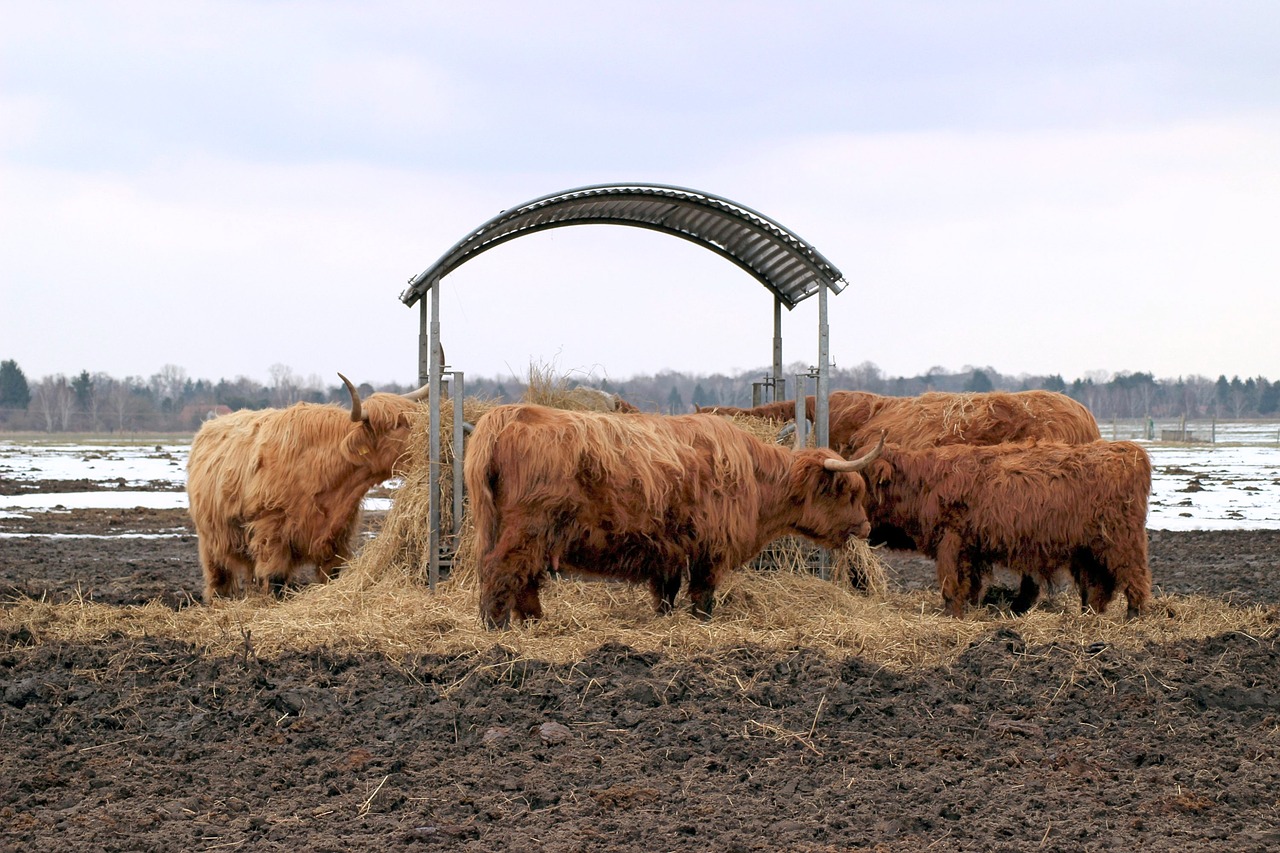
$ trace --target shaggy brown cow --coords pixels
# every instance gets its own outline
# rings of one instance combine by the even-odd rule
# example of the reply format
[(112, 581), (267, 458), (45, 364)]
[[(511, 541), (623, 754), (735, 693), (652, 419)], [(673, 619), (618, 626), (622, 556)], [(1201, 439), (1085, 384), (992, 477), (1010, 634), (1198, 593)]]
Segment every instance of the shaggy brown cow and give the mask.
[(262, 590), (280, 589), (303, 565), (315, 565), (317, 579), (326, 580), (352, 555), (352, 540), (360, 522), (360, 502), (368, 489), (389, 477), (404, 452), (412, 421), (425, 388), (403, 396), (377, 392), (362, 403), (354, 386), (339, 373), (352, 399), (350, 412), (335, 406), (300, 403), (286, 409), (242, 410), (207, 421), (194, 438), (188, 461), (189, 512), (195, 526), (205, 581), (204, 600), (246, 592), (252, 583)]
[[(889, 524), (907, 531), (922, 553), (936, 560), (939, 583), (948, 613), (960, 617), (966, 600), (977, 603), (986, 566), (997, 561), (1026, 576), (1046, 580), (1067, 565), (1080, 588), (1082, 606), (1103, 613), (1118, 588), (1126, 594), (1130, 618), (1144, 609), (1152, 588), (1147, 556), (1146, 519), (1152, 467), (1144, 448), (1132, 442), (1096, 442), (1080, 445), (1036, 441), (991, 446), (954, 445), (913, 451), (890, 445), (864, 473), (869, 483), (869, 515), (873, 524)], [(1015, 612), (1024, 612), (1035, 600), (1015, 603)]]
[(954, 393), (930, 392), (914, 397), (890, 397), (858, 391), (836, 391), (830, 395), (830, 442), (833, 449), (845, 454), (873, 441), (885, 429), (899, 446), (918, 448), (955, 444), (987, 445), (1036, 439), (1077, 444), (1095, 441), (1101, 438), (1097, 423), (1086, 407), (1064, 394), (1040, 390), (1016, 392)]
[[(834, 391), (829, 398), (829, 446), (848, 457), (886, 431), (899, 447), (922, 448), (956, 444), (988, 445), (1037, 439), (1077, 444), (1101, 440), (1099, 429), (1091, 413), (1080, 403), (1063, 394), (1040, 390), (1017, 392), (952, 393), (930, 392), (914, 397), (885, 396), (862, 391)], [(916, 550), (915, 544), (906, 532), (888, 523), (875, 523), (868, 541), (900, 550)], [(794, 419), (795, 401), (786, 401), (732, 412), (756, 416)], [(1024, 575), (1015, 605), (1038, 598), (1040, 589), (1034, 578)], [(814, 419), (815, 396), (806, 399), (807, 417)], [(730, 413), (721, 407), (717, 413)]]
[[(779, 421), (787, 421), (794, 420), (795, 414), (795, 400), (782, 400), (749, 408), (744, 408), (729, 406), (695, 406), (695, 413), (702, 414), (715, 414), (723, 416), (730, 416), (741, 415)], [(814, 418), (815, 398), (811, 394), (806, 400), (807, 416), (811, 422)]]
[(792, 451), (766, 444), (719, 418), (634, 414), (624, 417), (519, 404), (495, 407), (477, 421), (463, 465), (476, 533), (481, 617), (488, 627), (506, 627), (513, 609), (518, 619), (542, 617), (539, 588), (549, 568), (648, 584), (658, 612), (670, 612), (687, 568), (693, 612), (709, 618), (716, 586), (727, 572), (751, 559), (775, 538), (798, 533), (833, 549), (870, 530), (862, 504), (866, 485), (856, 473), (878, 455), (879, 447), (857, 461), (844, 460), (829, 450)]
[[(903, 447), (928, 447), (955, 444), (984, 445), (1035, 439), (1082, 443), (1101, 439), (1095, 419), (1083, 405), (1063, 394), (1040, 390), (1016, 392), (953, 393), (930, 392), (914, 397), (886, 396), (863, 391), (834, 391), (829, 398), (829, 445), (844, 456), (871, 442), (884, 430)], [(743, 415), (779, 420), (795, 420), (795, 400), (785, 400), (750, 408), (723, 407), (698, 407), (698, 414)], [(806, 397), (806, 417), (812, 421), (815, 416), (815, 396)]]

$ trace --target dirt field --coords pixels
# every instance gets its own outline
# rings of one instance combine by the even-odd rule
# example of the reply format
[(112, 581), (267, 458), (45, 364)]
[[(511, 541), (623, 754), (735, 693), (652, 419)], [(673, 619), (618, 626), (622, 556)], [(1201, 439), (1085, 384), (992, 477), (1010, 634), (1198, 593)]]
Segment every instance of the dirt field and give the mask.
[[(0, 850), (678, 850), (682, 851), (975, 850), (1280, 850), (1280, 664), (1274, 630), (1131, 649), (1071, 639), (1029, 646), (1014, 619), (994, 619), (991, 632), (946, 668), (902, 673), (859, 659), (835, 659), (803, 649), (735, 648), (685, 662), (611, 643), (569, 666), (516, 658), (498, 636), (479, 654), (391, 661), (382, 654), (305, 649), (276, 659), (257, 655), (248, 639), (239, 655), (210, 655), (186, 642), (120, 636), (91, 644), (48, 643), (4, 610), (0, 621)], [(195, 541), (183, 511), (81, 511), (0, 520), (0, 532), (62, 532), (111, 538), (0, 538), (0, 594), (130, 605), (157, 599), (172, 607), (189, 607), (201, 588)], [(1159, 592), (1208, 594), (1244, 605), (1280, 606), (1280, 531), (1152, 534), (1152, 567)], [(931, 587), (932, 565), (918, 558), (890, 555), (893, 588)], [(121, 534), (157, 532), (170, 538), (128, 539)]]

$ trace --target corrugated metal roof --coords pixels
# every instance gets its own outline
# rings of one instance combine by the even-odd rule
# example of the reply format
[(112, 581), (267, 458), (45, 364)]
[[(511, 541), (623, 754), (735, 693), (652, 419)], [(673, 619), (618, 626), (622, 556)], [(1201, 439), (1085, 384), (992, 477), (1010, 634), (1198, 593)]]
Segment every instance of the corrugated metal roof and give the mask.
[(832, 292), (840, 293), (846, 284), (840, 271), (810, 245), (770, 218), (728, 199), (681, 187), (658, 185), (625, 184), (590, 186), (545, 196), (502, 212), (466, 236), (437, 261), (412, 279), (400, 298), (410, 307), (429, 291), (432, 284), (472, 258), (497, 245), (522, 235), (552, 228), (580, 224), (615, 224), (642, 227), (678, 236), (716, 252), (742, 267), (775, 294), (788, 309), (817, 292), (823, 281)]

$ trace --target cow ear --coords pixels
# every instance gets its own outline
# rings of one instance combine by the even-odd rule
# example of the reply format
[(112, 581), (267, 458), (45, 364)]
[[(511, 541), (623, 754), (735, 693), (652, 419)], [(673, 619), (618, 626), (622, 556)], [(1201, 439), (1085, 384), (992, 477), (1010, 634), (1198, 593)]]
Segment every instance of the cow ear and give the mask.
[(878, 458), (864, 472), (865, 477), (871, 498), (878, 504), (881, 499), (881, 494), (884, 488), (889, 485), (892, 475), (892, 466), (886, 461)]
[(357, 464), (362, 464), (364, 460), (373, 450), (377, 439), (366, 420), (357, 425), (354, 425), (340, 445), (341, 452), (347, 461)]

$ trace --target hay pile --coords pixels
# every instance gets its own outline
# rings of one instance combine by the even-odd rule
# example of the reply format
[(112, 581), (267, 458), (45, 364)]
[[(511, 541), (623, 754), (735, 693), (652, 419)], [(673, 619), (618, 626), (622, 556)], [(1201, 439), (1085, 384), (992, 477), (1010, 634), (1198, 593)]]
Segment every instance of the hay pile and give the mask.
[(21, 598), (0, 610), (0, 631), (33, 643), (88, 643), (151, 637), (192, 643), (213, 655), (257, 654), (268, 658), (303, 649), (385, 653), (391, 660), (410, 660), (424, 654), (461, 655), (482, 653), (500, 644), (519, 657), (570, 665), (608, 642), (688, 661), (736, 648), (811, 649), (839, 658), (856, 656), (899, 671), (947, 666), (974, 644), (994, 642), (1000, 629), (1014, 629), (1030, 649), (1052, 646), (1088, 658), (1094, 643), (1129, 649), (1237, 632), (1256, 638), (1273, 637), (1280, 614), (1275, 607), (1239, 606), (1203, 596), (1158, 596), (1149, 615), (1125, 623), (1121, 606), (1109, 615), (1080, 614), (1067, 595), (1015, 620), (985, 609), (958, 620), (941, 614), (937, 592), (921, 591), (870, 596), (855, 594), (811, 576), (736, 572), (721, 589), (714, 619), (704, 623), (683, 610), (665, 618), (652, 613), (646, 589), (619, 584), (555, 580), (543, 588), (544, 620), (499, 633), (484, 630), (479, 623), (475, 586), (452, 581), (435, 592), (390, 577), (377, 582), (350, 574), (326, 585), (313, 585), (279, 603), (256, 597), (174, 610), (159, 603), (122, 607), (80, 601), (60, 604)]

